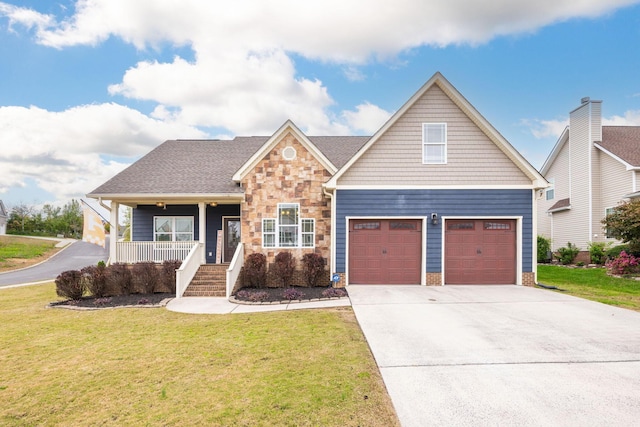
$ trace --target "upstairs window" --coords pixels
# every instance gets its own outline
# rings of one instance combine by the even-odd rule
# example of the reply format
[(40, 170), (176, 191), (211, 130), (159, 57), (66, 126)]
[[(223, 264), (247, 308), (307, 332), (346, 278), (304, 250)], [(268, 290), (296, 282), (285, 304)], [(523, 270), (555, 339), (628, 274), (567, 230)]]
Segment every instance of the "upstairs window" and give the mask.
[(286, 203), (278, 204), (277, 218), (264, 218), (262, 221), (262, 233), (263, 247), (268, 248), (274, 248), (278, 247), (283, 248), (292, 247), (313, 248), (315, 245), (315, 219), (300, 218), (299, 213), (299, 204)]
[(547, 188), (545, 193), (546, 195), (546, 200), (553, 200), (555, 196), (554, 187), (554, 178), (552, 178), (548, 180), (551, 186), (548, 188)]
[(422, 135), (423, 147), (423, 164), (447, 164), (447, 123), (423, 123)]

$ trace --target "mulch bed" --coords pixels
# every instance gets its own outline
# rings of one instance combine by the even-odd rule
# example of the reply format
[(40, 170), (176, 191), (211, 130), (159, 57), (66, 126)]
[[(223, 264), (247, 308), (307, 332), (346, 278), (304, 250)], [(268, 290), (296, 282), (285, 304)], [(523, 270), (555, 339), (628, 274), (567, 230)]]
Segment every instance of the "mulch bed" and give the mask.
[(154, 294), (136, 294), (112, 296), (102, 298), (88, 297), (84, 297), (79, 300), (68, 300), (49, 303), (51, 307), (78, 308), (90, 309), (124, 307), (159, 307), (165, 305), (163, 302), (168, 299), (176, 297), (173, 293), (156, 293)]
[(256, 303), (272, 303), (281, 302), (285, 303), (295, 301), (324, 300), (341, 298), (349, 296), (345, 288), (338, 289), (330, 287), (296, 287), (278, 288), (242, 288), (231, 298), (237, 302)]

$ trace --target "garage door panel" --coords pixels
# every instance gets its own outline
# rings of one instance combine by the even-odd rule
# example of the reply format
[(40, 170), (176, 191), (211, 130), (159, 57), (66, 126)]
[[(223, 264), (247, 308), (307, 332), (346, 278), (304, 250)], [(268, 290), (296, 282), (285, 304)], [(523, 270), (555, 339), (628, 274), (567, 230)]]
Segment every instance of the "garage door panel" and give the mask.
[(445, 225), (445, 284), (514, 284), (516, 280), (516, 241), (515, 220), (446, 220)]
[(420, 220), (397, 220), (350, 220), (349, 251), (349, 282), (355, 284), (421, 284), (422, 234)]

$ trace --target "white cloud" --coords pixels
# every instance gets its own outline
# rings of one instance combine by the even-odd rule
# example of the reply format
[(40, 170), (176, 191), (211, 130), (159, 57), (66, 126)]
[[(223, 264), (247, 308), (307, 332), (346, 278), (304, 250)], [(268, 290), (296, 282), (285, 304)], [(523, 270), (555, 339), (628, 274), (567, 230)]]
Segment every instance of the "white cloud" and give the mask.
[(368, 134), (374, 134), (391, 116), (393, 114), (377, 106), (367, 102), (357, 106), (355, 111), (344, 111), (343, 116), (351, 129), (362, 131)]
[(535, 119), (531, 120), (522, 120), (522, 125), (530, 128), (531, 133), (538, 139), (552, 138), (558, 139), (561, 134), (569, 124), (568, 118), (566, 119), (544, 120)]
[(90, 191), (125, 167), (126, 163), (112, 159), (133, 159), (144, 154), (164, 140), (179, 137), (206, 138), (204, 133), (194, 128), (177, 123), (159, 121), (148, 117), (135, 110), (117, 104), (109, 103), (76, 107), (60, 112), (51, 112), (35, 107), (0, 107), (0, 132), (3, 140), (0, 156), (0, 193), (6, 192), (9, 187), (24, 185), (26, 178), (34, 178), (39, 186), (60, 199), (78, 197)]
[[(182, 0), (177, 7), (175, 0), (77, 0), (74, 13), (63, 18), (0, 2), (0, 17), (7, 17), (11, 32), (21, 26), (33, 32), (38, 43), (58, 49), (79, 45), (96, 45), (113, 36), (152, 54), (156, 46), (186, 46), (195, 53), (192, 62), (176, 56), (171, 62), (147, 61), (131, 65), (120, 82), (109, 87), (110, 94), (158, 104), (150, 117), (118, 104), (84, 105), (56, 113), (36, 108), (0, 107), (0, 132), (8, 150), (0, 155), (0, 193), (30, 176), (38, 180), (39, 185), (62, 198), (90, 191), (125, 165), (104, 159), (106, 155), (129, 159), (144, 153), (164, 139), (206, 136), (195, 127), (219, 128), (222, 134), (270, 134), (289, 118), (310, 134), (346, 134), (358, 131), (373, 133), (391, 114), (368, 102), (357, 106), (355, 110), (332, 113), (336, 103), (322, 81), (299, 76), (292, 58), (294, 54), (308, 59), (339, 64), (348, 80), (357, 81), (365, 78), (359, 67), (375, 59), (397, 61), (397, 56), (419, 46), (477, 45), (502, 35), (526, 33), (567, 19), (600, 16), (639, 0), (540, 0), (536, 2), (517, 0), (428, 2), (423, 0), (326, 0), (318, 3), (295, 0), (250, 0), (222, 1)], [(564, 126), (562, 121), (536, 121), (533, 132), (539, 137), (559, 134)]]
[(640, 126), (640, 110), (630, 110), (625, 112), (624, 116), (614, 116), (607, 118), (603, 118), (603, 125), (630, 126)]

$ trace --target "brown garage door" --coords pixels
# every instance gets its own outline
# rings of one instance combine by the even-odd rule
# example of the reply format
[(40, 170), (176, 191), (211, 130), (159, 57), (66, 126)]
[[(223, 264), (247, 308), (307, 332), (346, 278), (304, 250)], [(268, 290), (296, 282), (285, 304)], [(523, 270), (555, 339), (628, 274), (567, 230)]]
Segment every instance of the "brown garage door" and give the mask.
[(421, 227), (423, 223), (419, 220), (394, 220), (351, 220), (349, 228), (349, 283), (354, 284), (420, 284), (422, 236)]
[(516, 284), (516, 220), (474, 220), (447, 220), (445, 224), (445, 284)]

